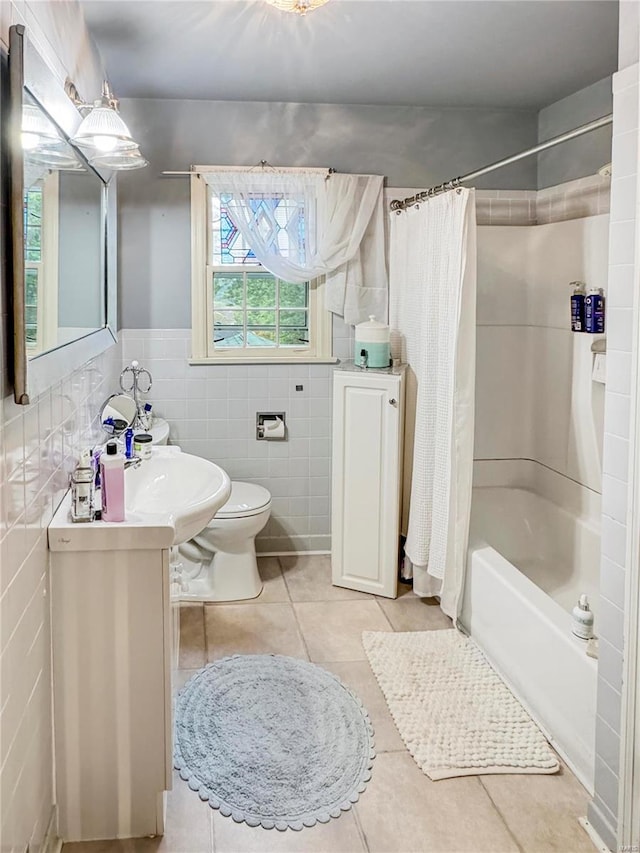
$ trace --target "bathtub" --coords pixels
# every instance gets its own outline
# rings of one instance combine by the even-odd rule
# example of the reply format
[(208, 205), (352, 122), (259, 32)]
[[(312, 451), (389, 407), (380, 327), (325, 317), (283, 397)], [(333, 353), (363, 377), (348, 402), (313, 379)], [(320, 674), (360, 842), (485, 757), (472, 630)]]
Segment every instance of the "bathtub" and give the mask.
[(517, 461), (476, 463), (467, 575), (461, 622), (543, 730), (556, 749), (586, 787), (593, 792), (597, 662), (586, 654), (586, 643), (571, 634), (571, 610), (581, 593), (587, 593), (595, 614), (597, 634), (600, 538), (599, 495), (536, 463)]

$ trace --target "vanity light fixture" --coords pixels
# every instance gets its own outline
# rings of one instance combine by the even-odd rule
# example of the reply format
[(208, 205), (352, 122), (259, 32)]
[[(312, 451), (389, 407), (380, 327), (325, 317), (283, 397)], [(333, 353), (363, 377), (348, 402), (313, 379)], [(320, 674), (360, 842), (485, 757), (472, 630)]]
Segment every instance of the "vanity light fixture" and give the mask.
[(329, 0), (266, 0), (267, 3), (283, 11), (292, 12), (303, 17), (308, 12), (313, 10), (325, 4)]
[(85, 171), (84, 167), (68, 146), (64, 145), (53, 145), (49, 146), (41, 146), (32, 151), (25, 151), (25, 163), (30, 163), (36, 165), (43, 166), (50, 170), (63, 171)]
[(60, 136), (39, 108), (34, 104), (24, 103), (22, 111), (22, 118), (21, 139), (23, 151), (33, 151), (39, 148), (44, 143), (61, 142)]
[(91, 157), (89, 161), (91, 165), (96, 167), (120, 171), (133, 170), (146, 167), (149, 163), (141, 154), (138, 146), (136, 144), (135, 148), (123, 151), (101, 152)]
[(27, 102), (23, 104), (22, 113), (21, 141), (25, 162), (31, 164), (53, 170), (80, 170), (84, 168), (68, 145), (42, 111), (36, 105)]
[(144, 167), (148, 163), (140, 154), (138, 145), (133, 139), (127, 126), (118, 113), (118, 102), (111, 89), (107, 80), (103, 82), (101, 98), (90, 104), (84, 103), (79, 97), (76, 89), (71, 81), (67, 81), (65, 89), (80, 112), (88, 110), (71, 142), (84, 149), (92, 165), (101, 166), (115, 170), (121, 170)]

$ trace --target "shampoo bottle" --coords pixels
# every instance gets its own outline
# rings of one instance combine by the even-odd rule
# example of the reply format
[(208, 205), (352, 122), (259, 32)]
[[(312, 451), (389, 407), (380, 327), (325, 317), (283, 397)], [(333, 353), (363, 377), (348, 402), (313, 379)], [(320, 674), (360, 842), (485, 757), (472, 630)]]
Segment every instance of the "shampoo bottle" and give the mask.
[(125, 520), (124, 509), (124, 457), (119, 453), (116, 442), (108, 442), (106, 446), (106, 453), (102, 453), (100, 459), (100, 473), (102, 496), (102, 520), (106, 522), (120, 522)]
[(585, 331), (589, 333), (603, 334), (605, 329), (604, 310), (604, 297), (600, 288), (591, 288), (585, 300)]
[(569, 284), (574, 288), (571, 298), (571, 330), (575, 332), (581, 332), (585, 331), (585, 298), (586, 294), (585, 287), (585, 283), (581, 281), (574, 281)]
[(594, 615), (589, 606), (587, 595), (582, 594), (577, 604), (572, 611), (572, 631), (576, 636), (586, 640), (593, 638)]

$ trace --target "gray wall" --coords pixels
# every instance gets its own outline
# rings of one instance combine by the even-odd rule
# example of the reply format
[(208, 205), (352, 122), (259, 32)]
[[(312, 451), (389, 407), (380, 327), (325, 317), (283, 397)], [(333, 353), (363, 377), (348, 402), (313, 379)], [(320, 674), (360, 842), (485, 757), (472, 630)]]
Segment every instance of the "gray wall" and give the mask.
[(103, 233), (102, 220), (102, 184), (95, 175), (85, 173), (61, 172), (59, 180), (59, 269), (58, 326), (66, 327), (99, 328), (104, 322), (104, 300), (101, 271), (102, 255), (101, 246)]
[[(544, 188), (594, 174), (604, 165), (611, 161), (611, 144), (612, 136), (611, 125), (589, 133), (581, 137), (553, 148), (538, 155), (538, 189)], [(539, 111), (538, 120), (538, 141), (545, 141), (612, 112), (613, 102), (611, 77), (607, 77)]]
[[(192, 101), (139, 99), (122, 101), (122, 114), (151, 164), (149, 168), (123, 176), (119, 182), (120, 206), (120, 238), (121, 328), (185, 328), (190, 326), (189, 180), (161, 178), (161, 170), (187, 170), (191, 164), (254, 165), (264, 158), (274, 165), (299, 166), (332, 166), (340, 171), (384, 174), (390, 187), (428, 186), (459, 175), (537, 143), (537, 116), (535, 112), (495, 110)], [(536, 188), (536, 164), (533, 158), (478, 181), (478, 187), (532, 189)]]

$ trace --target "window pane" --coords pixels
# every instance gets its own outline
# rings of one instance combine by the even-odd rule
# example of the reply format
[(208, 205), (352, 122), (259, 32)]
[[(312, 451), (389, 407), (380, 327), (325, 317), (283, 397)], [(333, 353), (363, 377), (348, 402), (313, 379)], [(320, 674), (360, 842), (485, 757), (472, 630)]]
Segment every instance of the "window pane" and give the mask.
[[(302, 196), (288, 196), (275, 192), (263, 193), (258, 190), (245, 195), (240, 203), (243, 207), (252, 227), (257, 230), (266, 246), (286, 258), (290, 258), (301, 264), (306, 262), (306, 222), (305, 201)], [(210, 196), (211, 226), (211, 259), (213, 264), (257, 264), (257, 259), (234, 224), (229, 213), (234, 203), (233, 195), (229, 193), (218, 193), (211, 191)]]
[(275, 328), (276, 322), (276, 312), (267, 310), (251, 310), (247, 312), (247, 326), (252, 328), (257, 326), (264, 327), (271, 327)]
[(29, 227), (26, 229), (25, 254), (25, 259), (31, 261), (39, 261), (41, 258), (41, 229), (38, 227), (35, 228)]
[(239, 310), (223, 309), (225, 310), (214, 310), (214, 326), (243, 326), (244, 322), (243, 312)]
[(308, 329), (304, 328), (288, 328), (280, 328), (279, 335), (279, 343), (281, 347), (292, 346), (303, 348), (304, 346), (309, 344), (309, 336)]
[(274, 277), (269, 274), (256, 274), (252, 273), (247, 275), (247, 307), (252, 308), (260, 308), (265, 307), (272, 308), (276, 307), (276, 282)]
[(214, 276), (214, 303), (216, 308), (227, 306), (238, 307), (243, 307), (243, 295), (244, 287), (242, 274), (234, 274), (216, 273)]
[(25, 193), (24, 200), (24, 228), (25, 250), (25, 260), (30, 261), (41, 261), (42, 239), (41, 240), (42, 217), (42, 188), (37, 186), (31, 188)]
[(34, 305), (30, 306), (26, 305), (25, 308), (25, 321), (26, 325), (35, 328), (37, 324), (37, 307)]
[(210, 196), (211, 206), (211, 234), (212, 264), (256, 264), (257, 260), (251, 250), (244, 242), (242, 237), (229, 216), (227, 206), (232, 197), (230, 194), (218, 195), (212, 192)]
[(282, 310), (280, 313), (280, 326), (300, 326), (307, 327), (307, 311), (300, 311)]
[(308, 283), (296, 284), (298, 283), (280, 282), (279, 289), (279, 303), (280, 307), (290, 308), (307, 307)]
[(35, 326), (26, 326), (25, 331), (26, 345), (35, 345), (37, 342), (37, 330)]
[(37, 304), (38, 274), (37, 270), (33, 269), (27, 269), (25, 272), (25, 300), (27, 305), (33, 305)]
[(42, 189), (38, 187), (29, 189), (26, 195), (26, 226), (40, 226), (42, 222)]
[(244, 330), (242, 329), (214, 326), (214, 345), (215, 349), (234, 348), (244, 348), (245, 342)]
[(276, 344), (276, 334), (275, 329), (255, 329), (247, 331), (247, 347), (274, 347)]

